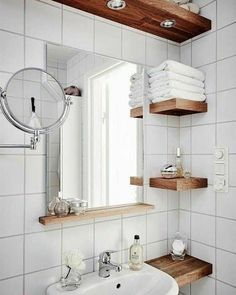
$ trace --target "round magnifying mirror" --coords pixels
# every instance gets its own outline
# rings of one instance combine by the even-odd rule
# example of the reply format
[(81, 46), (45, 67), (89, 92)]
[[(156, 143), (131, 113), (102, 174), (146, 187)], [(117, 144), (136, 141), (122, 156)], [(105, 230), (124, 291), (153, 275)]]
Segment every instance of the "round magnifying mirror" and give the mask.
[(54, 77), (43, 70), (36, 68), (27, 68), (21, 70), (14, 74), (8, 82), (6, 86), (4, 99), (1, 100), (3, 110), (8, 120), (15, 126), (24, 131), (32, 134), (36, 131), (40, 134), (48, 133), (54, 129), (59, 127), (64, 121), (68, 112), (69, 104), (70, 104), (65, 95), (62, 87), (58, 81)]

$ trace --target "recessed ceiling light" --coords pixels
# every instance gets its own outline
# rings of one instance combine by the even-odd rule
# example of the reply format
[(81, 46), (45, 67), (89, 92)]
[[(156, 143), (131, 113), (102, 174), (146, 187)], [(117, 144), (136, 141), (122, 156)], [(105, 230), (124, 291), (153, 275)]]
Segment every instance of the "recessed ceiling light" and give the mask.
[(123, 0), (111, 0), (107, 2), (108, 9), (109, 8), (113, 10), (120, 10), (126, 7), (126, 2)]
[(160, 25), (162, 27), (167, 28), (171, 28), (175, 26), (176, 25), (176, 21), (173, 19), (167, 19), (163, 21), (162, 21)]

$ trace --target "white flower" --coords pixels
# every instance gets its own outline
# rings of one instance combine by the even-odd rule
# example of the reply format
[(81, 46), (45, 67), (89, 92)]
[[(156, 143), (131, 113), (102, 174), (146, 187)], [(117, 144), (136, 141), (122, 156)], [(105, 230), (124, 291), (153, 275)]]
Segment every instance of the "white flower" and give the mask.
[(76, 271), (81, 271), (85, 269), (85, 265), (84, 260), (83, 262), (84, 257), (80, 251), (78, 250), (80, 249), (75, 249), (77, 250), (68, 251), (63, 253), (63, 263), (65, 264), (72, 269)]

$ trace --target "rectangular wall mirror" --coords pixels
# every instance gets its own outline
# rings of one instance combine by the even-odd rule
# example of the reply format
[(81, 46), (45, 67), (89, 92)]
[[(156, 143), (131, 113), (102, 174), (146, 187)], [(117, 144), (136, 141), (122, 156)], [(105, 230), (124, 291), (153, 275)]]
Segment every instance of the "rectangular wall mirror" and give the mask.
[(80, 96), (72, 96), (72, 103), (69, 116), (62, 128), (56, 132), (47, 136), (47, 203), (61, 192), (62, 198), (78, 198), (88, 201), (89, 208), (127, 204), (139, 202), (143, 202), (143, 194), (142, 187), (130, 185), (130, 176), (143, 176), (143, 119), (130, 118), (130, 108), (128, 104), (130, 88), (130, 79), (132, 75), (143, 71), (142, 66), (118, 60), (71, 48), (47, 44), (47, 70), (61, 83), (64, 88), (73, 85), (80, 89)]

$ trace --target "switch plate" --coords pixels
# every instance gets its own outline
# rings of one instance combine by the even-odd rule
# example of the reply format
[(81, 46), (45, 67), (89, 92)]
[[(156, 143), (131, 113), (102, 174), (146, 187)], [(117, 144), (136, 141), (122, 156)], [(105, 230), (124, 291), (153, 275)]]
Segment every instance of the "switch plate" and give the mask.
[(214, 154), (214, 190), (217, 192), (228, 192), (228, 148), (226, 147), (215, 147)]

